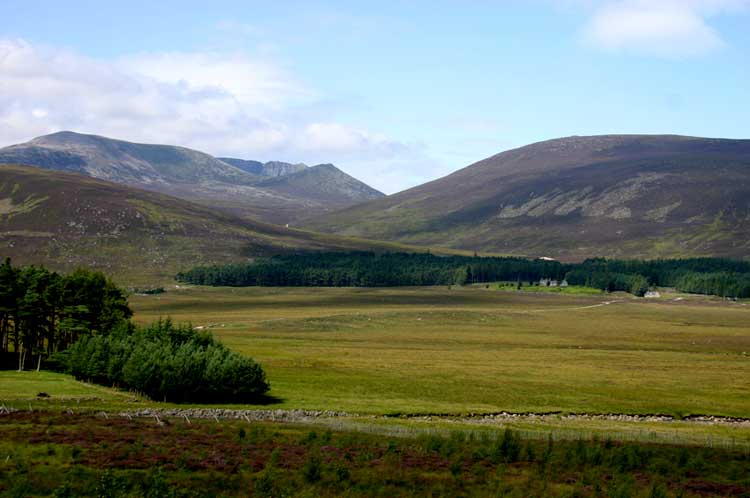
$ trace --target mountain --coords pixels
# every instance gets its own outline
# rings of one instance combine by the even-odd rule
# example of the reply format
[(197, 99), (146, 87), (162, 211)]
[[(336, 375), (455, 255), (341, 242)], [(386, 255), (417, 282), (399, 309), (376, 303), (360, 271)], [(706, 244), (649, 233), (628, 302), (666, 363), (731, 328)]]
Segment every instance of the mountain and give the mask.
[(278, 161), (271, 161), (263, 164), (263, 167), (261, 175), (268, 177), (278, 177), (297, 173), (306, 169), (307, 165), (303, 163), (294, 164)]
[[(247, 216), (282, 225), (302, 220), (370, 200), (384, 197), (384, 194), (345, 173), (333, 165), (327, 164), (309, 167), (302, 164), (295, 165), (279, 162), (267, 162), (259, 169), (245, 166), (263, 175), (250, 186), (240, 186), (226, 189), (231, 195), (213, 195), (204, 192), (204, 198), (196, 199), (196, 202), (209, 202), (211, 206), (242, 216)], [(296, 172), (286, 173), (296, 168)], [(239, 159), (232, 162), (238, 164)], [(249, 163), (255, 161), (243, 161)]]
[(320, 209), (329, 209), (346, 206), (370, 200), (383, 198), (384, 194), (374, 189), (345, 173), (331, 164), (320, 164), (289, 174), (268, 179), (256, 184), (258, 187), (292, 197), (309, 199), (320, 203)]
[[(241, 215), (281, 224), (352, 205), (372, 198), (369, 187), (356, 180), (351, 180), (359, 185), (359, 191), (346, 182), (339, 183), (346, 189), (338, 193), (327, 185), (324, 190), (316, 191), (323, 184), (315, 182), (315, 174), (310, 177), (311, 184), (304, 188), (297, 188), (295, 194), (258, 186), (262, 181), (305, 171), (308, 166), (276, 162), (261, 163), (236, 159), (221, 160), (205, 153), (181, 147), (165, 145), (139, 144), (92, 135), (64, 131), (33, 139), (29, 142), (0, 149), (0, 163), (21, 164), (56, 170), (77, 172), (91, 177), (168, 194)], [(367, 192), (360, 198), (352, 192)]]
[(149, 283), (170, 281), (177, 272), (201, 264), (243, 261), (255, 256), (292, 252), (322, 250), (398, 250), (404, 247), (384, 243), (356, 240), (295, 230), (238, 217), (170, 196), (91, 178), (77, 173), (52, 171), (31, 167), (2, 164), (0, 168), (0, 258), (10, 257), (22, 264), (43, 264), (56, 270), (67, 271), (83, 266), (100, 269), (126, 283)]
[(555, 139), (497, 154), (447, 176), (400, 193), (319, 217), (303, 224), (307, 228), (341, 234), (424, 245), (575, 260), (595, 256), (628, 257), (670, 257), (706, 255), (746, 258), (750, 257), (750, 140), (711, 139), (677, 136), (611, 135)]
[(0, 162), (7, 163), (27, 164), (48, 169), (74, 171), (96, 178), (125, 184), (167, 188), (171, 185), (191, 185), (212, 182), (250, 185), (258, 178), (207, 154), (182, 147), (133, 143), (94, 135), (87, 135), (64, 131), (33, 139), (29, 142), (0, 149)]
[(294, 164), (278, 161), (271, 161), (264, 163), (257, 161), (232, 158), (225, 158), (223, 157), (218, 159), (236, 167), (248, 173), (264, 177), (275, 177), (289, 175), (306, 169), (308, 167), (304, 163)]
[(251, 213), (257, 217), (275, 223), (284, 224), (319, 215), (371, 200), (386, 196), (330, 164), (322, 164), (310, 167), (304, 164), (294, 164), (277, 161), (263, 163), (256, 161), (228, 158), (221, 158), (221, 160), (261, 178), (253, 183), (253, 188), (263, 193), (257, 200), (246, 199), (242, 205), (231, 199), (212, 199), (216, 206), (241, 214), (250, 207)]

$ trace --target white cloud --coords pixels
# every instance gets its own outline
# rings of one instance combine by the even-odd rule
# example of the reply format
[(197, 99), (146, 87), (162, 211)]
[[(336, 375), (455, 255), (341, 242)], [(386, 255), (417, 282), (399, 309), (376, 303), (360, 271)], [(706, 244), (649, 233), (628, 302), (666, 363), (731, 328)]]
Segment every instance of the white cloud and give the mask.
[(294, 101), (314, 97), (313, 93), (298, 83), (275, 64), (269, 61), (252, 59), (242, 54), (232, 53), (228, 54), (209, 52), (205, 53), (151, 53), (121, 58), (116, 66), (131, 74), (136, 74), (150, 78), (154, 81), (198, 93), (203, 92), (206, 97), (213, 93), (215, 97), (225, 97), (235, 99), (239, 105), (259, 107), (264, 110), (279, 109), (294, 103)]
[(709, 18), (722, 14), (737, 12), (750, 8), (750, 0), (608, 0), (580, 2), (589, 7), (593, 7), (593, 14), (584, 30), (584, 37), (587, 43), (596, 48), (608, 51), (674, 57), (694, 56), (706, 54), (718, 49), (725, 45), (720, 35), (709, 23)]
[[(274, 60), (242, 53), (196, 52), (192, 53), (141, 53), (113, 60), (94, 59), (71, 51), (32, 44), (23, 40), (0, 40), (0, 146), (26, 141), (36, 136), (66, 129), (135, 141), (181, 145), (216, 154), (264, 160), (273, 159), (312, 162), (333, 162), (366, 181), (378, 178), (378, 163), (401, 152), (409, 153), (411, 147), (393, 140), (382, 134), (332, 121), (330, 116), (313, 111), (324, 98), (300, 82)], [(378, 184), (391, 191), (402, 186)], [(345, 163), (349, 159), (357, 165), (354, 171)]]
[(316, 122), (308, 125), (303, 129), (300, 138), (300, 145), (303, 149), (311, 151), (319, 151), (353, 155), (365, 151), (370, 151), (371, 154), (384, 157), (391, 157), (400, 153), (408, 152), (408, 147), (403, 144), (389, 140), (385, 135), (344, 126), (336, 123), (324, 122)]

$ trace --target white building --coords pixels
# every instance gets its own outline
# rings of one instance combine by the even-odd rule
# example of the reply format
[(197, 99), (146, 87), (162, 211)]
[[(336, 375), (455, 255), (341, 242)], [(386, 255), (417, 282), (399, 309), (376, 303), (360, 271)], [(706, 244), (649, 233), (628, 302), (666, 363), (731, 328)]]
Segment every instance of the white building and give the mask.
[[(539, 286), (552, 287), (558, 287), (560, 284), (557, 280), (548, 278), (544, 279), (544, 278), (539, 281)], [(565, 282), (565, 286), (567, 286), (567, 282)]]

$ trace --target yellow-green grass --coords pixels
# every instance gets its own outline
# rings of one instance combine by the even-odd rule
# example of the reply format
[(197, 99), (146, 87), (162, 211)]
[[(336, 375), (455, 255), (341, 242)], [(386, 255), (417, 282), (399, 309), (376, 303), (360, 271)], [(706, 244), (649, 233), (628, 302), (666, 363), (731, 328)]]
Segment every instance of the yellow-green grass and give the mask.
[(596, 420), (579, 418), (569, 419), (561, 416), (541, 419), (520, 418), (516, 420), (505, 420), (490, 424), (468, 419), (447, 420), (443, 419), (424, 419), (356, 418), (322, 419), (311, 423), (337, 430), (346, 430), (392, 436), (410, 437), (433, 434), (445, 436), (455, 433), (467, 434), (479, 439), (483, 437), (493, 438), (506, 429), (512, 429), (527, 439), (584, 440), (599, 440), (628, 441), (640, 443), (672, 444), (690, 446), (704, 446), (750, 450), (750, 428), (719, 424), (701, 424), (679, 421), (632, 421)]
[[(18, 409), (65, 408), (74, 408), (83, 410), (98, 409), (116, 410), (135, 407), (134, 403), (142, 403), (148, 401), (133, 394), (97, 385), (77, 381), (73, 377), (58, 373), (43, 371), (38, 372), (32, 371), (19, 372), (15, 371), (0, 371), (0, 406), (11, 407)], [(38, 397), (41, 392), (50, 397)]]
[[(427, 418), (378, 417), (356, 416), (311, 419), (306, 424), (341, 431), (365, 432), (384, 436), (407, 437), (461, 433), (479, 438), (496, 438), (498, 433), (510, 428), (529, 439), (544, 439), (567, 440), (592, 439), (624, 441), (746, 449), (750, 448), (750, 427), (722, 424), (707, 424), (684, 421), (626, 421), (560, 417), (504, 419), (489, 423), (480, 419), (431, 417)], [(49, 372), (28, 372), (0, 371), (0, 408), (12, 408), (23, 411), (32, 410), (72, 411), (76, 413), (99, 413), (103, 411), (115, 416), (122, 411), (131, 411), (146, 408), (191, 408), (199, 405), (178, 405), (153, 401), (118, 390), (76, 381), (68, 375)], [(222, 405), (221, 408), (253, 408), (245, 406)], [(36, 397), (39, 392), (48, 393), (49, 398)]]
[(473, 284), (472, 287), (491, 289), (514, 292), (533, 292), (537, 293), (541, 292), (580, 295), (603, 295), (604, 291), (595, 288), (584, 286), (579, 286), (569, 285), (564, 287), (560, 286), (528, 285), (523, 285), (521, 289), (517, 289), (517, 282), (492, 282), (494, 283)]
[(409, 413), (530, 412), (613, 413), (690, 415), (696, 413), (750, 418), (750, 308), (745, 304), (702, 299), (648, 301), (623, 294), (594, 296), (540, 293), (515, 293), (473, 288), (336, 289), (332, 288), (213, 288), (187, 287), (156, 296), (133, 297), (136, 320), (143, 323), (167, 316), (208, 328), (231, 348), (258, 359), (266, 370), (280, 408), (332, 409), (367, 414)]

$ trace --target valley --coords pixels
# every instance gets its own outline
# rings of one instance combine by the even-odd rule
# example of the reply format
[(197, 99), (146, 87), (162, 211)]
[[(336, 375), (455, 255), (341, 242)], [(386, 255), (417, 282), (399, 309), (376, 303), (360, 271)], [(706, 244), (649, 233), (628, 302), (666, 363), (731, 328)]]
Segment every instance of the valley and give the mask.
[[(595, 495), (596, 486), (604, 493), (643, 496), (665, 488), (685, 496), (741, 496), (748, 484), (744, 470), (750, 450), (750, 428), (746, 378), (750, 375), (749, 302), (664, 292), (658, 300), (637, 299), (627, 294), (528, 292), (483, 285), (462, 287), (360, 288), (244, 288), (170, 287), (164, 294), (131, 296), (136, 323), (147, 324), (166, 316), (208, 332), (232, 349), (261, 362), (272, 388), (264, 404), (177, 404), (150, 400), (136, 394), (76, 381), (70, 376), (47, 372), (0, 372), (0, 449), (10, 455), (0, 467), (12, 479), (0, 491), (21, 489), (22, 485), (47, 492), (66, 487), (87, 495), (97, 487), (143, 492), (168, 485), (184, 492), (195, 484), (207, 494), (273, 496), (280, 490), (292, 488), (323, 497), (355, 492), (362, 495), (411, 496), (416, 489), (466, 496), (482, 496), (488, 489), (541, 496)], [(24, 467), (39, 458), (45, 459), (45, 474)], [(400, 476), (383, 481), (381, 472)]]
[(283, 401), (278, 407), (377, 414), (544, 413), (598, 413), (747, 416), (749, 411), (745, 380), (750, 374), (750, 334), (746, 326), (750, 313), (748, 302), (727, 303), (714, 298), (677, 296), (653, 301), (626, 295), (572, 295), (507, 291), (483, 288), (400, 288), (396, 289), (306, 288), (222, 288), (185, 287), (157, 296), (133, 296), (136, 322), (146, 323), (164, 316), (208, 330), (231, 348), (259, 360), (268, 372), (272, 387), (270, 394)]
[(0, 498), (750, 498), (750, 98), (750, 0), (612, 0), (343, 2), (339, 1), (108, 2), (2, 0), (0, 31)]
[[(750, 343), (747, 259), (750, 249), (750, 141), (669, 136), (568, 137), (504, 152), (427, 184), (386, 197), (330, 164), (309, 165), (215, 157), (186, 148), (133, 143), (64, 131), (0, 150), (0, 170), (0, 248), (17, 265), (43, 265), (61, 273), (88, 267), (131, 289), (132, 324), (125, 337), (85, 336), (44, 367), (62, 371), (0, 371), (0, 433), (7, 434), (0, 472), (16, 478), (16, 486), (0, 485), (0, 493), (50, 492), (104, 496), (153, 495), (169, 483), (190, 497), (188, 481), (201, 481), (199, 494), (276, 496), (297, 486), (310, 496), (338, 496), (356, 485), (356, 496), (411, 496), (410, 487), (455, 496), (481, 496), (488, 489), (523, 496), (601, 496), (603, 492), (623, 496), (742, 496), (750, 484), (738, 471), (750, 452)], [(46, 343), (32, 329), (63, 332), (86, 308), (59, 305), (77, 294), (47, 285), (42, 273), (6, 267), (3, 318), (15, 328), (4, 334), (6, 364), (17, 363), (18, 337), (32, 354)], [(25, 470), (46, 447), (47, 479)], [(50, 325), (29, 316), (26, 303), (46, 304)], [(375, 469), (391, 472), (409, 468), (395, 484), (383, 481)], [(168, 456), (191, 433), (178, 465)], [(679, 456), (688, 449), (705, 453), (695, 464)], [(557, 450), (554, 472), (538, 474)], [(32, 443), (24, 444), (11, 429), (18, 426)], [(138, 432), (130, 439), (109, 427)], [(122, 361), (107, 357), (126, 348)], [(671, 455), (669, 465), (653, 455)], [(234, 476), (230, 484), (208, 484)], [(205, 452), (220, 445), (223, 455)]]

